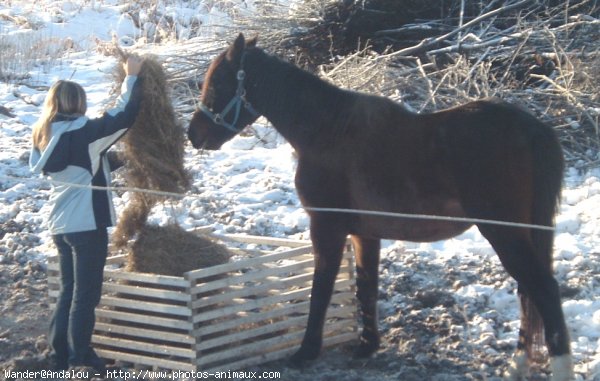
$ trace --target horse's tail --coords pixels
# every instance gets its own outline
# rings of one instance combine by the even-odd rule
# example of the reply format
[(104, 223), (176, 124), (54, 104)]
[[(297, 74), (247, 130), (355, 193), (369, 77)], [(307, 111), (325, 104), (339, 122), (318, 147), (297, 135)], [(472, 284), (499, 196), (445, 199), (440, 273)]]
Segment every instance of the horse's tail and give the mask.
[[(532, 137), (533, 175), (534, 196), (533, 200), (532, 223), (537, 225), (554, 226), (554, 218), (560, 205), (561, 193), (563, 182), (564, 160), (561, 146), (554, 130), (535, 119), (536, 128)], [(529, 359), (540, 353), (544, 344), (543, 321), (537, 309), (530, 298), (525, 294), (521, 292), (521, 303), (523, 318), (522, 325), (525, 333), (524, 342)], [(552, 272), (554, 231), (537, 229), (532, 229), (532, 240), (535, 252), (542, 265)]]

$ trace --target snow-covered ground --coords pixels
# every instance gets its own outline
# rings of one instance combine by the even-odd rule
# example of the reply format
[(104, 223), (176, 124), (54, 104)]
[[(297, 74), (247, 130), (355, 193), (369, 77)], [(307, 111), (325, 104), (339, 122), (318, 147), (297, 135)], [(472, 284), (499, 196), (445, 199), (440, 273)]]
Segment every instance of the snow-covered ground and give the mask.
[[(117, 60), (102, 53), (114, 36), (125, 46), (140, 44), (151, 32), (153, 39), (162, 25), (145, 10), (138, 13), (145, 29), (136, 28), (130, 17), (123, 13), (127, 6), (117, 0), (95, 1), (7, 1), (0, 5), (0, 97), (0, 268), (41, 262), (54, 251), (43, 221), (48, 212), (46, 202), (50, 192), (50, 184), (30, 174), (27, 164), (32, 123), (38, 118), (48, 86), (58, 79), (71, 79), (80, 83), (87, 91), (90, 117), (105, 109), (112, 83), (109, 74)], [(394, 361), (393, 353), (402, 360), (413, 355), (412, 366), (428, 367), (431, 360), (412, 352), (420, 348), (409, 345), (416, 339), (400, 334), (399, 329), (418, 334), (418, 329), (405, 326), (437, 316), (444, 322), (444, 314), (449, 316), (447, 330), (462, 341), (461, 351), (482, 354), (490, 358), (470, 361), (481, 365), (451, 379), (492, 379), (503, 366), (488, 359), (497, 356), (505, 360), (516, 343), (518, 326), (518, 308), (514, 281), (503, 272), (495, 253), (475, 228), (453, 239), (429, 244), (385, 241), (381, 262), (380, 311), (384, 349), (373, 361)], [(239, 137), (226, 144), (221, 151), (201, 153), (188, 146), (186, 150), (186, 167), (193, 176), (193, 188), (185, 198), (156, 208), (150, 222), (161, 224), (174, 219), (185, 228), (211, 225), (216, 233), (242, 233), (283, 237), (307, 238), (308, 219), (301, 207), (293, 186), (295, 163), (292, 149), (265, 124), (254, 125), (255, 135)], [(564, 292), (563, 305), (570, 331), (578, 378), (582, 380), (600, 380), (600, 169), (583, 174), (568, 169), (562, 205), (557, 221), (554, 270)], [(170, 15), (171, 24), (163, 28), (165, 36), (170, 33), (171, 49), (176, 49), (177, 41), (196, 36), (230, 39), (219, 26), (228, 24), (228, 7), (236, 6), (250, 12), (255, 1), (249, 0), (209, 1), (154, 1), (161, 7), (152, 14)], [(360, 378), (361, 373), (334, 359), (307, 372), (312, 380), (323, 374), (335, 375), (335, 380), (350, 374), (356, 379), (410, 379), (403, 370), (374, 366)], [(114, 196), (117, 209), (122, 209), (129, 196)], [(22, 55), (11, 58), (5, 53), (19, 46)], [(5, 335), (0, 337), (0, 345), (14, 345)], [(289, 372), (290, 377), (301, 379), (300, 373)], [(0, 325), (0, 334), (12, 328)], [(10, 287), (10, 283), (2, 281), (1, 287)]]

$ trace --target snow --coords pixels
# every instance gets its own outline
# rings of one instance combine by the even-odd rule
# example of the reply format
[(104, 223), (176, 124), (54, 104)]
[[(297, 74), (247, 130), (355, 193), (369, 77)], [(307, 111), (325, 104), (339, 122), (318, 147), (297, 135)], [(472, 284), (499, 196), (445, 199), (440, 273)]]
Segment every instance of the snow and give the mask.
[[(105, 108), (112, 84), (108, 75), (116, 61), (102, 53), (101, 46), (116, 36), (123, 45), (139, 43), (152, 24), (148, 9), (139, 13), (145, 32), (138, 29), (118, 1), (14, 1), (0, 3), (0, 43), (32, 47), (40, 50), (28, 53), (31, 59), (19, 61), (22, 67), (0, 67), (0, 74), (24, 69), (29, 78), (0, 82), (0, 105), (10, 110), (16, 117), (0, 116), (0, 224), (11, 222), (28, 223), (38, 239), (24, 244), (21, 233), (6, 233), (0, 240), (0, 267), (20, 250), (19, 260), (43, 257), (55, 253), (43, 223), (48, 211), (49, 184), (32, 177), (27, 166), (31, 129), (40, 112), (47, 88), (58, 79), (73, 79), (87, 90), (89, 106), (88, 115), (95, 116)], [(236, 137), (219, 151), (201, 153), (188, 146), (186, 150), (186, 167), (194, 177), (192, 191), (183, 199), (157, 207), (150, 218), (151, 223), (162, 224), (174, 219), (187, 229), (210, 225), (216, 233), (243, 233), (281, 237), (308, 238), (309, 221), (294, 190), (295, 161), (292, 149), (260, 119), (254, 127), (255, 135)], [(483, 345), (494, 339), (516, 345), (519, 314), (514, 282), (502, 271), (495, 253), (475, 227), (453, 239), (436, 243), (383, 242), (381, 290), (384, 294), (407, 276), (425, 290), (443, 286), (435, 274), (415, 272), (424, 263), (442, 269), (481, 268), (497, 275), (492, 282), (481, 283), (477, 273), (457, 277), (451, 289), (457, 301), (485, 307), (485, 313), (470, 321), (467, 327), (455, 326), (461, 336), (475, 338)], [(582, 174), (569, 168), (557, 225), (555, 248), (555, 269), (559, 283), (579, 289), (573, 298), (565, 298), (563, 306), (570, 332), (577, 372), (587, 379), (600, 380), (600, 262), (600, 170)], [(172, 1), (163, 11), (176, 19), (179, 39), (188, 38), (193, 23), (205, 25), (200, 34), (222, 38), (229, 15), (225, 9), (192, 2)], [(405, 301), (399, 293), (380, 301), (379, 308), (386, 329), (385, 317), (398, 313)], [(129, 200), (127, 193), (115, 196), (115, 204), (120, 211)], [(495, 322), (500, 313), (511, 328), (507, 332), (498, 329)], [(245, 12), (250, 12), (255, 2), (238, 0), (237, 5), (243, 4)], [(19, 25), (8, 20), (17, 18), (29, 20), (29, 24)]]

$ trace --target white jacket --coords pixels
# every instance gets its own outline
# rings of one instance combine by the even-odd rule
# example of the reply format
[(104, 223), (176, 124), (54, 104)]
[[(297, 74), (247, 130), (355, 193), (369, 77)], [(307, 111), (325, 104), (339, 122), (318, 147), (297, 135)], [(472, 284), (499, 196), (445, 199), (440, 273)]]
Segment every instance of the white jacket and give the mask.
[(42, 173), (56, 181), (79, 185), (54, 184), (50, 201), (53, 205), (48, 221), (51, 234), (61, 234), (93, 230), (114, 225), (117, 221), (110, 191), (92, 189), (88, 186), (109, 186), (111, 182), (110, 169), (106, 152), (116, 141), (124, 135), (134, 122), (140, 107), (141, 94), (139, 90), (135, 92), (137, 76), (127, 76), (122, 86), (122, 92), (117, 101), (116, 107), (108, 111), (98, 118), (90, 119), (84, 116), (58, 116), (52, 124), (52, 135), (48, 145), (42, 152), (33, 146), (30, 157), (30, 167), (34, 173)]

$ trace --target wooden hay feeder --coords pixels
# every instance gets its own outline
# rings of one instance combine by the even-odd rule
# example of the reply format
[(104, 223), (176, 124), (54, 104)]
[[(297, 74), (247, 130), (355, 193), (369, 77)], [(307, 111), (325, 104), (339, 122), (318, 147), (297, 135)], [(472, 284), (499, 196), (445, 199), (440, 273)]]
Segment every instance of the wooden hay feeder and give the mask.
[[(310, 243), (305, 241), (249, 236), (228, 235), (219, 238), (225, 242), (264, 245), (274, 249), (252, 257), (238, 260), (225, 264), (188, 272), (179, 277), (123, 271), (126, 256), (109, 256), (104, 274), (103, 296), (96, 310), (97, 321), (92, 343), (101, 357), (138, 367), (190, 371), (212, 371), (243, 370), (247, 367), (287, 357), (299, 348), (307, 320), (314, 262)], [(328, 313), (324, 334), (324, 346), (330, 346), (358, 338), (355, 299), (355, 284), (352, 247), (348, 243)], [(59, 286), (58, 258), (50, 257), (48, 267), (49, 294), (52, 305), (56, 302)]]

